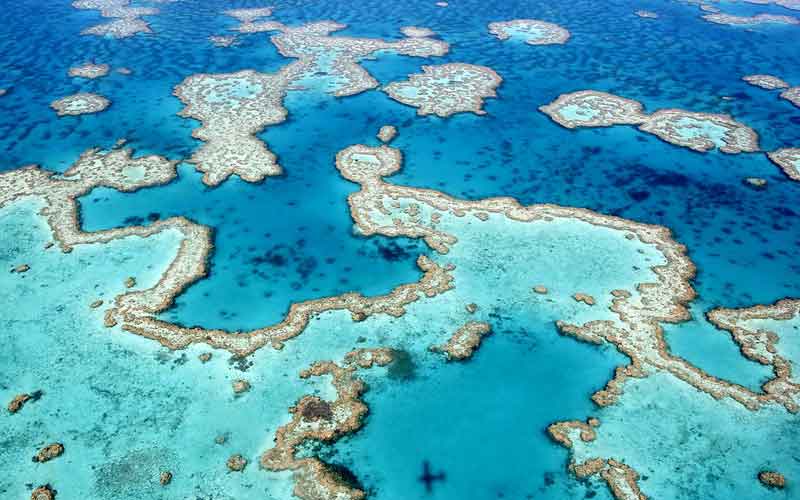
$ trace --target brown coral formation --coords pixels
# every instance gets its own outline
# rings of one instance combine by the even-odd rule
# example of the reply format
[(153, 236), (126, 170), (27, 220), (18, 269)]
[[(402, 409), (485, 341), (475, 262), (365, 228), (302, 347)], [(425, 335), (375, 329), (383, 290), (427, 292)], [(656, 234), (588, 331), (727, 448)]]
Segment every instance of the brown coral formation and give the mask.
[(422, 66), (423, 74), (411, 74), (407, 81), (391, 83), (383, 88), (384, 92), (396, 101), (416, 108), (419, 115), (435, 114), (440, 117), (445, 117), (462, 112), (471, 112), (482, 115), (486, 112), (482, 110), (484, 99), (497, 96), (495, 90), (502, 82), (502, 78), (493, 70), (487, 67), (461, 63), (451, 63), (434, 66)]
[(800, 148), (785, 148), (771, 152), (767, 154), (768, 158), (775, 164), (780, 167), (783, 172), (792, 180), (800, 182)]
[(386, 366), (394, 360), (394, 354), (392, 350), (387, 348), (369, 348), (365, 349), (356, 349), (346, 354), (344, 358), (344, 364), (348, 366), (354, 366), (366, 369), (376, 366)]
[(284, 342), (300, 334), (312, 318), (324, 312), (334, 310), (348, 310), (351, 314), (365, 318), (373, 314), (403, 315), (407, 305), (423, 298), (435, 296), (452, 288), (451, 267), (440, 266), (425, 256), (420, 256), (417, 263), (424, 274), (418, 282), (398, 286), (387, 294), (367, 298), (355, 292), (293, 304), (284, 320), (277, 324), (246, 332), (233, 332), (184, 327), (158, 319), (158, 314), (171, 306), (175, 297), (195, 281), (205, 276), (208, 257), (213, 247), (210, 230), (181, 217), (162, 220), (145, 227), (133, 226), (89, 233), (80, 230), (76, 199), (100, 185), (127, 191), (170, 181), (175, 175), (175, 163), (157, 156), (132, 158), (130, 150), (114, 149), (108, 152), (89, 150), (62, 176), (32, 166), (0, 174), (0, 207), (20, 198), (32, 196), (42, 199), (47, 206), (41, 211), (53, 233), (54, 240), (67, 253), (76, 245), (102, 243), (129, 236), (147, 237), (167, 231), (177, 231), (182, 239), (177, 255), (160, 279), (153, 287), (143, 290), (131, 290), (115, 298), (113, 306), (106, 311), (105, 322), (108, 327), (119, 325), (123, 330), (156, 340), (170, 349), (183, 348), (193, 343), (205, 343), (217, 348), (225, 349), (238, 356), (248, 355), (266, 344), (280, 349)]
[(30, 266), (27, 264), (20, 264), (16, 266), (11, 270), (12, 273), (16, 273), (21, 274), (26, 272), (30, 270)]
[(493, 22), (488, 25), (489, 32), (501, 40), (506, 40), (515, 36), (519, 36), (523, 38), (527, 44), (534, 45), (563, 44), (567, 42), (571, 36), (569, 31), (562, 27), (555, 24), (539, 20), (527, 19), (517, 19), (512, 21), (500, 22)]
[(785, 299), (770, 305), (759, 305), (748, 308), (736, 309), (718, 308), (707, 312), (708, 320), (717, 327), (730, 332), (734, 341), (738, 344), (743, 355), (747, 358), (767, 366), (772, 366), (774, 377), (762, 385), (763, 394), (759, 396), (760, 400), (777, 402), (793, 413), (800, 411), (800, 375), (793, 373), (793, 363), (800, 360), (792, 360), (786, 353), (781, 353), (778, 332), (757, 327), (750, 324), (751, 321), (763, 320), (788, 321), (800, 317), (800, 300)]
[(100, 95), (89, 93), (78, 93), (55, 100), (51, 103), (50, 107), (56, 111), (59, 116), (72, 116), (96, 113), (103, 111), (111, 104), (111, 101)]
[(10, 413), (14, 414), (21, 410), (25, 403), (33, 398), (30, 394), (24, 393), (16, 395), (8, 404), (7, 408)]
[(485, 322), (468, 322), (457, 330), (445, 344), (438, 346), (434, 346), (430, 349), (437, 352), (442, 352), (446, 354), (448, 360), (465, 360), (471, 357), (475, 351), (480, 345), (483, 337), (487, 335), (491, 332), (491, 325)]
[(232, 382), (232, 387), (235, 394), (240, 394), (249, 391), (251, 387), (250, 383), (246, 380), (241, 379), (237, 379)]
[(642, 105), (636, 101), (599, 91), (586, 90), (560, 95), (555, 101), (539, 108), (555, 122), (567, 128), (586, 127), (599, 127), (617, 125), (638, 125), (639, 130), (653, 134), (666, 142), (702, 152), (716, 148), (725, 153), (753, 152), (758, 150), (758, 135), (754, 130), (736, 121), (728, 115), (691, 112), (677, 109), (669, 109), (659, 110), (651, 114), (644, 113)]
[(242, 472), (248, 464), (248, 460), (240, 454), (234, 454), (227, 460), (226, 465), (229, 470), (233, 472)]
[(60, 443), (53, 443), (42, 447), (32, 459), (35, 462), (42, 463), (47, 462), (58, 457), (62, 455), (64, 451), (64, 446)]
[(786, 481), (784, 477), (781, 473), (773, 471), (762, 471), (758, 473), (758, 478), (761, 483), (767, 487), (771, 488), (782, 489), (786, 487)]
[(548, 433), (552, 439), (567, 448), (572, 448), (574, 438), (578, 436), (582, 442), (590, 442), (596, 440), (596, 433), (594, 429), (595, 426), (588, 422), (572, 421), (566, 421), (564, 422), (557, 422), (548, 426)]
[[(570, 460), (569, 469), (578, 479), (585, 479), (598, 474), (606, 483), (615, 499), (620, 500), (647, 500), (646, 496), (640, 490), (638, 484), (639, 475), (631, 467), (615, 460), (596, 457), (587, 459), (580, 463)], [(595, 427), (596, 419), (590, 419), (585, 423), (578, 421), (558, 422), (548, 427), (548, 432), (553, 439), (561, 445), (571, 449), (577, 438), (586, 443), (596, 439)]]
[(578, 302), (581, 302), (587, 305), (592, 306), (596, 303), (594, 297), (588, 294), (578, 292), (573, 295), (573, 299)]
[(31, 500), (54, 500), (56, 497), (56, 491), (48, 484), (37, 487), (31, 494)]
[(369, 409), (360, 399), (367, 387), (354, 375), (356, 366), (342, 367), (331, 361), (317, 362), (301, 374), (302, 378), (330, 375), (338, 397), (333, 401), (326, 401), (314, 396), (303, 396), (291, 410), (292, 420), (276, 431), (275, 446), (262, 455), (260, 462), (265, 469), (273, 471), (292, 471), (295, 483), (294, 495), (303, 500), (325, 500), (333, 498), (345, 500), (359, 500), (365, 498), (365, 492), (345, 482), (336, 471), (316, 457), (296, 458), (298, 446), (309, 440), (332, 442), (347, 434), (359, 429)]
[(169, 471), (162, 471), (159, 477), (159, 483), (163, 486), (165, 486), (171, 483), (173, 476), (173, 474)]

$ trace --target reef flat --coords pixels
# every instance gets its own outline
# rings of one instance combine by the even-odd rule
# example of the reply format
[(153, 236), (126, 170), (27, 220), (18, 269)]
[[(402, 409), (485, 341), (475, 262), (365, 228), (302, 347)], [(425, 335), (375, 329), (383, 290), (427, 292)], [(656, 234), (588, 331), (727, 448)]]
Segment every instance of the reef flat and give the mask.
[(423, 73), (411, 75), (408, 81), (391, 83), (382, 89), (393, 99), (404, 104), (418, 108), (418, 115), (434, 114), (440, 117), (445, 117), (461, 112), (471, 112), (481, 115), (487, 113), (482, 109), (485, 98), (496, 97), (495, 89), (501, 84), (502, 78), (490, 68), (462, 63), (454, 63), (434, 66), (422, 66)]
[(141, 16), (149, 16), (159, 13), (158, 9), (149, 7), (130, 7), (130, 0), (76, 0), (71, 4), (75, 9), (99, 10), (102, 17), (114, 20), (81, 30), (81, 35), (109, 36), (115, 38), (125, 38), (133, 36), (139, 33), (152, 33), (150, 26)]
[(98, 113), (104, 110), (111, 105), (111, 101), (101, 95), (89, 93), (78, 93), (58, 99), (52, 102), (50, 106), (60, 116)]
[(643, 107), (639, 102), (602, 92), (588, 90), (561, 95), (551, 103), (538, 108), (560, 125), (568, 128), (589, 127), (605, 127), (615, 125), (638, 125), (639, 130), (653, 134), (666, 142), (701, 152), (705, 152), (717, 148), (722, 152), (730, 154), (759, 151), (758, 136), (754, 130), (736, 121), (728, 115), (691, 112), (677, 109), (666, 109), (647, 114), (643, 112)]
[(520, 40), (531, 45), (539, 45), (562, 44), (566, 43), (570, 37), (570, 32), (566, 29), (555, 24), (539, 20), (529, 19), (514, 19), (516, 20), (501, 22), (493, 22), (488, 25), (489, 32), (501, 40)]

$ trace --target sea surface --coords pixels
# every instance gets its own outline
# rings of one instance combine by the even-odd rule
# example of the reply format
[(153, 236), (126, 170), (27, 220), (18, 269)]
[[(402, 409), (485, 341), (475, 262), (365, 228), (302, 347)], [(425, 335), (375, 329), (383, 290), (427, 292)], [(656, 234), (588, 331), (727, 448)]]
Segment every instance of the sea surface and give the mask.
[[(695, 153), (629, 127), (565, 129), (537, 109), (565, 93), (592, 88), (640, 101), (648, 112), (666, 108), (729, 114), (758, 132), (763, 151), (800, 146), (800, 107), (740, 80), (745, 74), (768, 73), (800, 86), (800, 25), (725, 26), (705, 22), (697, 5), (671, 0), (450, 1), (444, 8), (429, 0), (278, 0), (270, 4), (235, 0), (135, 1), (134, 6), (156, 6), (161, 12), (145, 17), (154, 32), (121, 39), (79, 35), (102, 20), (98, 11), (75, 9), (68, 0), (3, 1), (0, 34), (0, 132), (0, 173), (31, 164), (62, 173), (88, 148), (110, 149), (121, 138), (137, 152), (181, 160), (174, 182), (129, 193), (99, 187), (77, 200), (84, 231), (148, 224), (179, 215), (214, 229), (208, 276), (186, 289), (160, 318), (182, 325), (241, 332), (280, 322), (293, 303), (355, 291), (372, 297), (419, 279), (418, 255), (441, 259), (421, 239), (360, 235), (355, 229), (346, 198), (359, 189), (335, 169), (335, 154), (353, 144), (379, 145), (375, 132), (386, 123), (399, 127), (391, 146), (403, 151), (403, 168), (386, 181), (472, 200), (509, 195), (523, 204), (558, 204), (668, 227), (697, 267), (690, 321), (664, 326), (668, 350), (714, 376), (756, 390), (773, 375), (770, 368), (744, 358), (729, 334), (706, 321), (712, 307), (746, 307), (800, 295), (800, 184), (790, 180), (762, 154)], [(59, 500), (230, 499), (292, 499), (292, 475), (261, 470), (257, 460), (291, 416), (287, 410), (304, 394), (336, 397), (327, 378), (301, 379), (297, 374), (316, 360), (340, 360), (355, 347), (390, 347), (404, 354), (402, 363), (358, 373), (369, 387), (363, 398), (370, 410), (361, 429), (332, 443), (313, 444), (307, 452), (347, 469), (370, 498), (379, 499), (613, 499), (601, 478), (579, 480), (567, 469), (571, 453), (546, 433), (552, 422), (597, 416), (602, 423), (592, 452), (636, 464), (641, 492), (652, 499), (800, 499), (800, 417), (778, 407), (756, 414), (662, 374), (635, 381), (616, 405), (601, 409), (590, 399), (629, 358), (609, 345), (595, 346), (558, 333), (557, 319), (607, 319), (606, 303), (590, 318), (557, 288), (600, 292), (646, 279), (647, 268), (632, 272), (629, 264), (642, 257), (618, 239), (594, 229), (564, 226), (557, 235), (497, 223), (495, 232), (479, 235), (471, 224), (457, 229), (464, 240), (451, 251), (457, 289), (411, 305), (400, 319), (378, 315), (356, 324), (345, 310), (325, 313), (282, 350), (262, 349), (242, 360), (200, 344), (175, 352), (151, 340), (103, 326), (103, 310), (87, 307), (97, 297), (110, 303), (132, 275), (141, 289), (154, 285), (173, 259), (180, 241), (173, 233), (78, 246), (70, 253), (40, 251), (52, 237), (37, 199), (23, 199), (0, 209), (0, 401), (5, 405), (16, 393), (39, 390), (44, 394), (17, 414), (0, 414), (0, 499), (27, 499), (36, 485), (51, 484)], [(451, 46), (443, 57), (421, 58), (382, 53), (360, 63), (383, 85), (420, 72), (423, 65), (462, 62), (488, 66), (504, 78), (496, 97), (485, 100), (486, 115), (422, 116), (376, 89), (343, 98), (324, 93), (324, 86), (290, 91), (284, 102), (289, 119), (257, 134), (279, 158), (284, 174), (251, 184), (234, 176), (215, 188), (206, 187), (188, 159), (201, 143), (191, 135), (200, 122), (177, 115), (183, 106), (172, 90), (189, 75), (250, 69), (270, 74), (293, 61), (280, 55), (265, 33), (241, 34), (235, 47), (214, 47), (208, 36), (230, 34), (238, 21), (221, 13), (228, 8), (274, 6), (273, 19), (291, 26), (331, 19), (348, 26), (332, 35), (399, 40), (401, 26), (428, 27)], [(530, 45), (489, 35), (488, 22), (537, 18), (568, 28), (572, 38), (564, 45)], [(469, 320), (487, 321), (493, 328), (471, 359), (454, 363), (429, 350)], [(80, 91), (102, 94), (113, 104), (100, 114), (58, 118), (49, 103)], [(800, 15), (781, 6), (722, 1), (713, 4), (729, 14)], [(88, 60), (111, 65), (110, 75), (94, 80), (70, 78), (67, 70)], [(769, 467), (782, 469), (789, 485), (783, 490), (764, 488), (754, 474)], [(46, 463), (31, 462), (31, 456), (53, 440), (64, 443), (65, 455)], [(553, 304), (531, 300), (529, 289), (540, 281), (556, 288)], [(230, 472), (224, 463), (235, 452), (250, 460), (243, 473)], [(427, 488), (420, 478), (424, 463), (445, 476)], [(236, 397), (230, 382), (248, 378), (252, 390)], [(767, 179), (766, 189), (755, 189), (743, 181), (749, 176)], [(173, 472), (172, 484), (161, 486), (157, 478), (164, 469)], [(25, 274), (7, 272), (22, 261), (31, 266)], [(655, 20), (633, 14), (642, 8), (659, 14)], [(475, 316), (463, 311), (470, 301), (481, 305)], [(212, 351), (209, 363), (197, 358)]]

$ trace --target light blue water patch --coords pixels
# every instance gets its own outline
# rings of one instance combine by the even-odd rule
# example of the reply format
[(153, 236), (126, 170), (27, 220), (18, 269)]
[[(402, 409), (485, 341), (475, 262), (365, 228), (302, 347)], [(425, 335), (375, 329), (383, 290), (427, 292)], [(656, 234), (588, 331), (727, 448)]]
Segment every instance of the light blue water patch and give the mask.
[(774, 375), (771, 368), (745, 358), (741, 353), (739, 347), (732, 339), (729, 332), (718, 329), (706, 320), (705, 313), (708, 307), (699, 301), (692, 304), (691, 311), (692, 321), (664, 325), (664, 336), (670, 352), (682, 358), (713, 376), (741, 385), (755, 392), (762, 392), (761, 386)]
[(597, 117), (598, 111), (589, 107), (585, 107), (574, 104), (569, 104), (558, 109), (558, 114), (564, 118), (571, 121), (588, 121)]
[[(580, 461), (599, 456), (623, 461), (642, 476), (639, 485), (647, 498), (668, 498), (678, 500), (702, 498), (723, 500), (737, 496), (750, 499), (784, 499), (797, 498), (797, 485), (790, 480), (800, 475), (800, 462), (796, 458), (800, 453), (800, 416), (788, 413), (783, 407), (771, 405), (755, 413), (728, 399), (718, 401), (666, 373), (660, 372), (645, 379), (631, 379), (626, 383), (624, 393), (616, 404), (599, 411), (600, 426), (597, 430), (597, 439), (591, 443), (576, 442), (576, 456)], [(768, 489), (759, 482), (757, 475), (762, 470), (777, 471), (789, 479), (784, 490)]]
[(724, 137), (728, 129), (709, 120), (703, 120), (690, 117), (682, 117), (675, 121), (675, 127), (678, 134), (683, 140), (690, 140), (700, 138), (704, 138), (710, 140), (715, 146), (720, 147), (725, 145)]
[(765, 319), (754, 319), (743, 322), (741, 326), (749, 330), (762, 330), (775, 333), (778, 337), (775, 347), (777, 354), (790, 362), (792, 370), (792, 380), (796, 380), (800, 379), (800, 316), (795, 316), (790, 319), (785, 320)]
[[(387, 380), (369, 376), (370, 389), (365, 398), (371, 409), (365, 429), (335, 447), (334, 459), (350, 467), (376, 500), (399, 500), (409, 498), (453, 499), (462, 498), (529, 498), (561, 500), (569, 498), (611, 499), (604, 485), (575, 481), (566, 470), (567, 452), (549, 439), (543, 429), (569, 412), (590, 415), (595, 410), (587, 395), (600, 388), (621, 357), (608, 350), (603, 350), (559, 336), (552, 325), (544, 325), (534, 314), (495, 322), (495, 332), (487, 338), (474, 358), (466, 363), (444, 363), (441, 358), (422, 351), (413, 353), (414, 376), (407, 380)], [(418, 480), (425, 460), (430, 462), (432, 473), (445, 473), (445, 481), (433, 483), (432, 493), (427, 494), (423, 483)]]
[(520, 42), (529, 42), (527, 41), (535, 42), (544, 39), (547, 35), (547, 31), (538, 26), (532, 25), (521, 25), (517, 26), (510, 26), (503, 29), (509, 35), (510, 39)]
[(306, 180), (300, 177), (269, 179), (259, 185), (232, 179), (213, 190), (206, 189), (200, 181), (200, 175), (186, 164), (179, 169), (180, 179), (167, 186), (126, 194), (107, 189), (98, 189), (81, 199), (84, 226), (88, 231), (134, 224), (145, 224), (174, 215), (187, 215), (190, 219), (214, 228), (214, 252), (211, 257), (210, 276), (193, 285), (177, 299), (175, 307), (164, 314), (165, 318), (187, 325), (235, 330), (258, 328), (281, 322), (292, 303), (353, 291), (374, 295), (386, 293), (399, 284), (416, 282), (421, 274), (415, 259), (425, 248), (420, 242), (406, 239), (366, 238), (355, 235), (345, 201), (349, 188), (345, 181), (323, 188), (320, 183), (326, 181), (327, 177)]
[[(352, 324), (347, 315), (327, 315), (319, 330), (310, 329), (314, 346), (291, 342), (282, 352), (264, 350), (243, 362), (233, 363), (224, 351), (214, 351), (212, 360), (204, 365), (196, 357), (209, 349), (198, 346), (174, 353), (154, 343), (118, 329), (103, 327), (103, 311), (114, 297), (126, 290), (123, 284), (128, 275), (137, 277), (137, 289), (153, 286), (177, 252), (180, 234), (170, 232), (143, 239), (135, 236), (100, 245), (78, 245), (69, 255), (43, 246), (52, 236), (38, 212), (41, 202), (22, 201), (0, 210), (0, 229), (6, 237), (0, 241), (0, 267), (6, 270), (26, 262), (31, 268), (25, 273), (0, 272), (0, 296), (5, 307), (0, 312), (0, 336), (5, 347), (0, 354), (0, 399), (4, 405), (18, 393), (42, 391), (40, 399), (28, 402), (16, 415), (5, 414), (0, 424), (0, 466), (5, 472), (0, 480), (0, 497), (24, 498), (30, 495), (31, 485), (50, 483), (65, 498), (141, 500), (147, 498), (289, 499), (292, 486), (289, 475), (267, 473), (257, 466), (258, 455), (270, 447), (275, 430), (290, 419), (287, 410), (303, 393), (331, 398), (331, 389), (325, 378), (302, 380), (297, 373), (314, 361), (328, 356), (339, 359), (354, 346), (354, 338), (341, 333), (341, 325)], [(30, 460), (40, 448), (52, 442), (64, 443), (64, 455), (42, 465)], [(242, 474), (228, 472), (225, 462), (234, 453), (241, 453), (251, 462)], [(239, 377), (249, 380), (253, 388), (243, 395), (235, 398), (230, 384)], [(174, 480), (167, 488), (158, 484), (161, 471), (172, 471)], [(99, 298), (107, 305), (93, 310), (89, 304)], [(217, 436), (226, 436), (225, 444), (214, 443)]]

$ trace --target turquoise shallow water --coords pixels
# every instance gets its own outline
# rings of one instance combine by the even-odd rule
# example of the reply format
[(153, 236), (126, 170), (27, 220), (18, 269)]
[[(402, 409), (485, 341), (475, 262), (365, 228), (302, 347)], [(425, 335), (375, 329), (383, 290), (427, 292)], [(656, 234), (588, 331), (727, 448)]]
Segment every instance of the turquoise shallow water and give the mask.
[[(640, 258), (624, 241), (582, 227), (538, 232), (491, 220), (487, 227), (452, 223), (462, 240), (441, 262), (456, 262), (456, 290), (410, 306), (402, 318), (379, 316), (354, 324), (346, 313), (326, 313), (281, 352), (263, 349), (240, 363), (221, 350), (205, 365), (196, 356), (210, 350), (200, 345), (174, 353), (151, 341), (102, 326), (102, 311), (87, 304), (123, 293), (125, 277), (136, 276), (140, 289), (155, 283), (179, 244), (174, 234), (79, 247), (70, 254), (40, 250), (50, 236), (32, 200), (0, 208), (0, 260), (7, 270), (25, 261), (32, 269), (25, 274), (0, 273), (0, 339), (0, 400), (5, 404), (18, 392), (42, 390), (44, 395), (15, 415), (0, 416), (0, 498), (27, 498), (32, 486), (51, 482), (63, 499), (210, 499), (291, 498), (291, 476), (260, 471), (255, 462), (289, 418), (287, 408), (305, 393), (334, 397), (326, 379), (301, 380), (297, 373), (317, 359), (339, 360), (354, 347), (392, 346), (407, 354), (406, 364), (364, 372), (370, 414), (363, 429), (337, 443), (313, 448), (322, 458), (349, 468), (372, 498), (482, 498), (611, 499), (600, 480), (577, 481), (565, 470), (570, 454), (545, 434), (546, 425), (558, 420), (600, 417), (599, 439), (575, 456), (605, 455), (627, 461), (642, 474), (641, 488), (650, 498), (796, 498), (800, 449), (797, 418), (773, 407), (754, 415), (728, 402), (720, 402), (660, 374), (634, 383), (617, 405), (601, 410), (589, 399), (628, 358), (608, 347), (596, 347), (559, 335), (553, 322), (609, 319), (608, 292), (648, 276), (630, 267)], [(275, 3), (274, 19), (292, 25), (329, 18), (350, 25), (337, 35), (399, 39), (402, 25), (431, 27), (452, 48), (445, 57), (422, 59), (383, 53), (361, 64), (382, 84), (404, 79), (425, 64), (464, 62), (489, 66), (504, 77), (496, 98), (485, 101), (486, 116), (421, 117), (376, 89), (341, 100), (319, 92), (325, 85), (288, 93), (288, 120), (258, 134), (277, 155), (286, 173), (253, 186), (234, 177), (215, 189), (206, 188), (190, 164), (182, 163), (174, 183), (127, 194), (101, 187), (79, 199), (82, 227), (90, 231), (152, 222), (179, 214), (214, 228), (210, 276), (187, 289), (161, 317), (184, 325), (235, 330), (256, 328), (281, 321), (291, 303), (355, 290), (373, 296), (420, 278), (416, 256), (432, 252), (419, 240), (356, 235), (345, 198), (357, 189), (334, 169), (335, 153), (354, 143), (378, 144), (374, 136), (381, 124), (396, 124), (405, 164), (392, 183), (435, 189), (466, 199), (513, 195), (523, 203), (550, 203), (582, 207), (671, 228), (698, 267), (691, 321), (664, 329), (669, 350), (712, 374), (757, 391), (771, 370), (743, 358), (728, 334), (708, 324), (703, 314), (715, 306), (740, 307), (800, 295), (798, 188), (761, 154), (694, 153), (628, 127), (566, 131), (536, 109), (565, 92), (594, 88), (641, 101), (647, 111), (669, 108), (729, 114), (758, 131), (763, 150), (800, 146), (800, 108), (741, 81), (745, 74), (771, 73), (800, 86), (800, 27), (769, 25), (750, 30), (706, 23), (695, 6), (665, 1), (558, 2), (512, 1), (490, 6), (467, 0), (440, 9), (432, 2), (312, 2), (294, 0)], [(9, 22), (0, 27), (0, 114), (0, 171), (34, 163), (62, 172), (88, 147), (109, 147), (121, 137), (139, 152), (185, 159), (201, 144), (190, 136), (199, 123), (176, 115), (183, 107), (171, 90), (190, 74), (254, 70), (272, 73), (287, 64), (264, 34), (241, 35), (237, 46), (216, 49), (206, 38), (237, 25), (222, 9), (263, 6), (253, 1), (187, 0), (158, 4), (161, 14), (146, 17), (155, 33), (119, 40), (79, 36), (79, 31), (102, 20), (97, 12), (73, 9), (68, 3), (25, 0), (4, 5)], [(541, 19), (567, 27), (573, 35), (566, 45), (533, 47), (516, 40), (500, 42), (486, 32), (487, 23), (516, 18)], [(489, 321), (494, 330), (470, 361), (455, 363), (428, 351), (467, 320)], [(113, 100), (110, 109), (97, 115), (57, 118), (48, 103), (76, 91), (95, 91)], [(93, 81), (67, 77), (67, 68), (88, 60), (111, 64), (110, 76)], [(764, 489), (753, 476), (764, 467), (781, 469), (791, 486), (782, 492)], [(720, 2), (723, 11), (738, 15), (793, 13), (781, 7)], [(29, 460), (42, 445), (58, 440), (66, 444), (65, 456), (43, 465)], [(425, 460), (447, 476), (428, 495), (418, 478)], [(228, 473), (224, 462), (235, 452), (252, 461), (242, 474)], [(575, 303), (569, 296), (579, 290), (603, 299), (592, 310)], [(234, 398), (231, 380), (247, 377), (254, 389)], [(768, 188), (756, 191), (741, 181), (750, 176), (767, 178)], [(552, 288), (548, 301), (529, 292), (540, 281)], [(641, 19), (632, 13), (639, 8), (659, 13), (658, 20)], [(157, 484), (162, 469), (174, 472), (168, 489)], [(481, 307), (473, 316), (463, 310), (472, 301)], [(113, 70), (125, 66), (133, 71), (128, 77)]]

